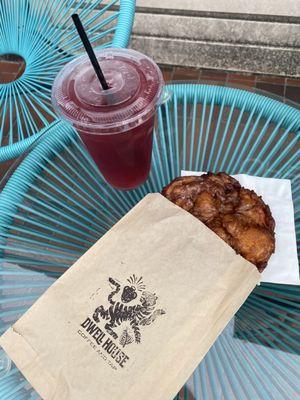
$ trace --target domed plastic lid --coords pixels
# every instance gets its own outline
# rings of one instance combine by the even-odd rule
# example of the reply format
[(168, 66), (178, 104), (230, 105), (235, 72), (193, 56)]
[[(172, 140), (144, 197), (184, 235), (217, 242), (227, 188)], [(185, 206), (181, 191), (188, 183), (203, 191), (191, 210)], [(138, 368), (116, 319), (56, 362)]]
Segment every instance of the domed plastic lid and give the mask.
[(103, 90), (87, 55), (83, 56), (66, 65), (58, 75), (55, 80), (52, 91), (52, 98), (55, 109), (60, 115), (71, 122), (76, 127), (96, 134), (115, 133), (126, 130), (140, 124), (154, 113), (161, 97), (164, 83), (161, 71), (158, 67), (150, 58), (136, 51), (125, 49), (103, 49), (95, 52), (104, 75), (109, 86), (109, 90)]

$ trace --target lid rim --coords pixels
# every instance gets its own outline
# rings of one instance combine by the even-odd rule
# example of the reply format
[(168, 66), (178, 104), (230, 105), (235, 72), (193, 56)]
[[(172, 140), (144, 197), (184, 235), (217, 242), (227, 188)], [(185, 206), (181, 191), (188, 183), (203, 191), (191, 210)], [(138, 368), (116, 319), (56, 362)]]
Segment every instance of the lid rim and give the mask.
[[(138, 126), (137, 122), (135, 126), (128, 126), (132, 124), (140, 119), (144, 117), (143, 122), (145, 122), (150, 119), (151, 115), (156, 113), (157, 105), (155, 105), (150, 109), (139, 114), (137, 114), (133, 117), (129, 119), (122, 121), (118, 123), (105, 124), (85, 123), (65, 116), (65, 114), (61, 112), (61, 108), (54, 104), (54, 100), (56, 103), (56, 99), (53, 99), (53, 105), (56, 112), (61, 119), (69, 123), (76, 129), (85, 131), (90, 134), (95, 135), (117, 134), (125, 131), (130, 130)], [(95, 130), (104, 131), (99, 133), (90, 131), (94, 129)], [(116, 132), (105, 132), (106, 130), (110, 130), (112, 129), (116, 130)], [(163, 90), (161, 90), (161, 95), (157, 98), (160, 98)]]
[(68, 70), (73, 71), (72, 67), (80, 65), (80, 60), (86, 60), (87, 56), (83, 55), (75, 59), (68, 63), (54, 80), (52, 91), (52, 103), (57, 114), (61, 118), (69, 122), (78, 129), (87, 131), (96, 130), (103, 131), (98, 134), (105, 134), (105, 131), (109, 130), (113, 130), (117, 131), (112, 133), (122, 132), (133, 128), (139, 125), (139, 121), (142, 119), (141, 123), (149, 119), (151, 115), (155, 113), (163, 92), (164, 84), (163, 74), (160, 69), (152, 59), (145, 55), (134, 50), (128, 49), (116, 49), (113, 48), (96, 51), (96, 55), (105, 55), (105, 53), (115, 53), (117, 55), (121, 53), (123, 57), (130, 54), (136, 58), (137, 62), (139, 57), (150, 61), (155, 68), (157, 76), (157, 91), (150, 102), (136, 114), (131, 115), (129, 118), (124, 118), (117, 121), (106, 122), (80, 121), (68, 113), (66, 109), (59, 104), (59, 100), (60, 96), (65, 94), (62, 90), (64, 79), (66, 76)]

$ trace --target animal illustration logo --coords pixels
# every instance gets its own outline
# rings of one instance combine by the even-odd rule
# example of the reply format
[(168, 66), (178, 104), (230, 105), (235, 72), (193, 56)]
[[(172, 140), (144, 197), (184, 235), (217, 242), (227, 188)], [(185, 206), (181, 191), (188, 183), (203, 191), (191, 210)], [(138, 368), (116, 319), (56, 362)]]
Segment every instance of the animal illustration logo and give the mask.
[[(108, 296), (109, 305), (107, 309), (102, 305), (98, 306), (93, 314), (93, 318), (97, 323), (101, 320), (108, 321), (105, 325), (105, 331), (115, 339), (119, 339), (120, 344), (124, 347), (134, 342), (138, 344), (141, 342), (141, 332), (140, 327), (152, 324), (157, 318), (166, 312), (162, 309), (156, 309), (156, 305), (158, 298), (155, 293), (148, 292), (143, 282), (143, 277), (138, 278), (133, 274), (127, 281), (125, 285), (110, 277), (108, 280), (112, 290)], [(121, 327), (121, 333), (117, 333), (118, 327)]]

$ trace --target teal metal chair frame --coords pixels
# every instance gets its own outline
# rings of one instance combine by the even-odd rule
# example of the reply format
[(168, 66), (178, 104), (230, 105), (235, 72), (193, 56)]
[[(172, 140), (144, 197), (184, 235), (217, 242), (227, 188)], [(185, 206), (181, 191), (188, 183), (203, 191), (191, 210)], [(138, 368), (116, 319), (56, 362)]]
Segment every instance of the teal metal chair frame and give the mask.
[[(152, 167), (148, 181), (136, 190), (125, 192), (115, 190), (106, 183), (72, 127), (59, 120), (44, 129), (44, 133), (19, 161), (13, 172), (3, 184), (0, 196), (0, 291), (4, 291), (0, 308), (0, 334), (24, 313), (52, 282), (44, 279), (56, 279), (118, 220), (149, 192), (157, 192), (184, 169), (210, 171), (226, 170), (230, 174), (241, 173), (291, 179), (292, 185), (298, 248), (300, 243), (300, 170), (299, 149), (300, 111), (273, 99), (238, 89), (196, 84), (181, 84), (166, 87), (173, 93), (171, 99), (159, 108), (154, 142)], [(270, 400), (270, 392), (275, 399), (295, 399), (300, 391), (299, 348), (296, 326), (299, 322), (300, 286), (262, 284), (256, 288), (206, 356), (181, 392), (181, 399), (191, 399), (191, 391), (195, 400), (223, 398), (229, 400), (233, 398)], [(7, 400), (36, 398), (14, 366), (0, 382), (1, 399)], [(31, 292), (31, 284), (37, 292)]]
[[(26, 65), (24, 73), (15, 81), (8, 83), (0, 84), (0, 162), (15, 158), (27, 149), (40, 134), (40, 130), (56, 117), (51, 106), (51, 87), (55, 76), (65, 63), (69, 61), (81, 51), (82, 47), (80, 40), (70, 18), (71, 13), (76, 12), (80, 15), (92, 42), (98, 44), (96, 47), (127, 47), (134, 19), (135, 7), (135, 0), (112, 0), (102, 5), (102, 0), (96, 0), (92, 2), (85, 0), (3, 0), (0, 4), (0, 55), (11, 54), (16, 54), (24, 58)], [(8, 140), (3, 144), (7, 136)]]

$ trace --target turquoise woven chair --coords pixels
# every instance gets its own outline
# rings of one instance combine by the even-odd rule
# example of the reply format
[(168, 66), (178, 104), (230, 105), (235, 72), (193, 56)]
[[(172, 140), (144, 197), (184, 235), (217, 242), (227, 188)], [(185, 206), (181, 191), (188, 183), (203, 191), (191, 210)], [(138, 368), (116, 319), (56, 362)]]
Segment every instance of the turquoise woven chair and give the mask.
[(108, 1), (98, 0), (89, 1), (85, 0), (0, 0), (0, 55), (11, 54), (19, 55), (25, 60), (26, 66), (24, 73), (19, 79), (10, 83), (0, 84), (0, 162), (16, 157), (24, 151), (33, 141), (41, 129), (56, 117), (52, 110), (50, 98), (51, 88), (54, 78), (63, 65), (82, 51), (82, 45), (75, 28), (70, 17), (72, 13), (77, 12), (80, 16), (95, 47), (127, 47), (133, 23), (135, 8), (135, 0), (112, 0)]
[[(27, 153), (22, 156), (1, 185), (0, 204), (0, 334), (13, 324), (62, 273), (148, 192), (156, 192), (184, 169), (211, 171), (225, 170), (231, 174), (240, 173), (291, 179), (292, 183), (298, 246), (300, 242), (299, 148), (300, 110), (263, 96), (241, 90), (207, 85), (181, 84), (167, 87), (174, 93), (171, 99), (160, 107), (154, 143), (152, 168), (148, 181), (136, 190), (125, 192), (116, 190), (107, 185), (73, 128), (63, 122), (57, 121), (50, 125)], [(296, 399), (300, 392), (299, 304), (300, 286), (263, 284), (257, 287), (218, 339), (176, 398), (182, 400), (245, 400)], [(26, 400), (39, 398), (8, 358), (2, 353), (2, 372), (0, 368), (0, 400)]]

